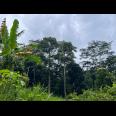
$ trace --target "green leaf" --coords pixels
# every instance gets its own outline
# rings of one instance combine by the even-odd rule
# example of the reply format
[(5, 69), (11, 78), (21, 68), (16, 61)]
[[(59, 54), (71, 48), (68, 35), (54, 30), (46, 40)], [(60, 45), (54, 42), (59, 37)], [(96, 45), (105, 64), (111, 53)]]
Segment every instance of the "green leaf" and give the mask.
[(6, 23), (6, 19), (4, 19), (2, 23), (1, 30), (1, 38), (3, 46), (2, 53), (0, 54), (5, 55), (10, 53), (9, 41), (9, 37), (7, 28)]
[(17, 19), (15, 19), (13, 23), (13, 25), (10, 31), (9, 44), (11, 48), (11, 49), (15, 49), (17, 46), (17, 32), (19, 25), (19, 23)]
[(33, 55), (29, 56), (28, 57), (27, 55), (26, 60), (36, 62), (34, 63), (41, 64), (41, 58), (37, 56)]

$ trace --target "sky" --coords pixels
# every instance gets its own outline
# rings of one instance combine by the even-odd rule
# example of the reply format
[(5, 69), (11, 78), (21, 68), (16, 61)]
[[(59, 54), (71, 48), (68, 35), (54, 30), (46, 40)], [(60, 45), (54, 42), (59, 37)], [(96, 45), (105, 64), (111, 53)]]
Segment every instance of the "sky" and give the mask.
[(42, 39), (42, 37), (50, 37), (48, 36), (54, 37), (58, 40), (63, 40), (72, 42), (73, 45), (77, 47), (77, 53), (75, 54), (77, 58), (76, 60), (78, 63), (79, 57), (79, 49), (84, 48), (88, 45), (88, 42), (90, 42), (93, 40), (103, 40), (108, 42), (113, 41), (112, 46), (113, 51), (115, 51), (116, 53), (116, 15), (114, 14), (0, 14), (0, 21), (1, 23), (3, 19), (6, 18), (8, 29), (10, 30), (11, 27), (14, 19), (18, 19), (19, 21), (19, 31), (21, 30), (25, 30), (25, 33), (17, 40), (22, 43), (27, 43), (30, 41), (28, 40), (33, 40)]

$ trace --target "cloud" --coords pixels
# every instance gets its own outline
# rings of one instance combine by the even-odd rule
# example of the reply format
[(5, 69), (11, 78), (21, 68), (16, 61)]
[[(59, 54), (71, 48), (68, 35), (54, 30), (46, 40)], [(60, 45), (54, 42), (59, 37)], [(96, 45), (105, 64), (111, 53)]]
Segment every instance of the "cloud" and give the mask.
[[(57, 40), (61, 40), (70, 41), (79, 49), (87, 46), (88, 42), (89, 42), (92, 40), (99, 40), (112, 41), (114, 42), (112, 46), (113, 50), (115, 50), (116, 49), (115, 44), (116, 46), (116, 40), (115, 42), (116, 34), (115, 36), (116, 30), (116, 15), (114, 14), (0, 14), (0, 23), (5, 16), (7, 19), (7, 23), (9, 30), (11, 26), (14, 19), (16, 18), (19, 20), (20, 24), (20, 30), (24, 29), (25, 31), (25, 33), (19, 38), (19, 42), (26, 43), (30, 40), (34, 40), (39, 39), (46, 36), (52, 36), (57, 38)], [(76, 57), (77, 55), (79, 59), (78, 53), (76, 53)]]

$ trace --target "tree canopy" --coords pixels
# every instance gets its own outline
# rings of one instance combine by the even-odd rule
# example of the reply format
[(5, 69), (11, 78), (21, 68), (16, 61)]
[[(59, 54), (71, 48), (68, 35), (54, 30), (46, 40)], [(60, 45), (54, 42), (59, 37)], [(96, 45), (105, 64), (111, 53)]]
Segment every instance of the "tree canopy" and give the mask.
[(75, 53), (80, 54), (77, 50), (78, 46), (74, 46), (70, 41), (63, 41), (65, 40), (60, 41), (54, 37), (44, 37), (38, 40), (30, 40), (28, 44), (22, 44), (17, 42), (18, 37), (20, 38), (24, 31), (24, 30), (18, 32), (19, 26), (19, 21), (16, 19), (14, 20), (9, 33), (6, 23), (6, 18), (2, 22), (0, 30), (0, 61), (0, 99), (7, 100), (17, 100), (21, 99), (26, 100), (49, 100), (50, 98), (58, 100), (58, 99), (63, 100), (71, 99), (72, 100), (99, 100), (97, 99), (104, 100), (102, 99), (109, 100), (115, 100), (116, 98), (114, 96), (116, 92), (115, 89), (116, 89), (115, 85), (116, 81), (116, 56), (114, 51), (112, 51), (112, 42), (100, 41), (95, 40), (88, 43), (88, 47), (80, 49), (80, 53), (81, 63), (75, 60)]

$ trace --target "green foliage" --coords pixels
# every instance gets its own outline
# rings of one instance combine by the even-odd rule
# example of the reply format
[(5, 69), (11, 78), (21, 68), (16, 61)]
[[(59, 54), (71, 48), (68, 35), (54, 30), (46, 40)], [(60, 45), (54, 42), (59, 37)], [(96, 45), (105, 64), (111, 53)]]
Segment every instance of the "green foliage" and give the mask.
[(19, 92), (18, 100), (22, 100), (26, 101), (24, 100), (29, 101), (38, 101), (36, 100), (42, 101), (46, 99), (47, 99), (48, 95), (43, 89), (44, 88), (42, 88), (38, 85), (37, 87), (27, 88), (25, 88), (19, 91)]
[(7, 54), (11, 53), (10, 52), (9, 41), (8, 37), (9, 38), (8, 30), (6, 24), (6, 19), (4, 19), (1, 26), (1, 33), (0, 34), (2, 42), (1, 44), (3, 44), (2, 51), (1, 55), (2, 53), (2, 55)]
[(7, 70), (0, 70), (0, 77), (1, 75), (0, 81), (1, 85), (4, 84), (5, 81), (5, 83), (10, 82), (14, 84), (18, 87), (19, 85), (22, 86), (26, 86), (26, 83), (28, 83), (28, 78), (24, 76), (22, 76), (19, 74), (15, 72), (12, 72), (6, 69)]
[(11, 49), (15, 49), (17, 46), (17, 30), (19, 26), (19, 21), (15, 19), (13, 23), (12, 27), (10, 31), (9, 44), (11, 48)]
[(85, 86), (83, 82), (84, 82), (84, 74), (82, 69), (78, 64), (74, 63), (70, 63), (67, 67), (67, 72), (68, 70), (67, 77), (67, 83), (69, 86), (70, 87), (67, 86), (67, 93), (71, 93), (75, 91), (75, 92), (80, 93), (82, 92), (82, 88), (83, 90)]
[(11, 28), (10, 33), (9, 35), (8, 30), (6, 24), (6, 19), (4, 19), (4, 21), (2, 23), (0, 36), (2, 41), (3, 46), (2, 50), (2, 54), (3, 56), (10, 55), (15, 48), (17, 48), (17, 37), (23, 33), (23, 31), (22, 31), (19, 33), (17, 32), (19, 27), (19, 23), (17, 19), (15, 19)]
[(112, 83), (113, 76), (114, 75), (107, 70), (108, 69), (102, 68), (98, 68), (96, 71), (96, 79), (95, 83), (97, 88), (104, 87), (107, 85), (112, 86), (113, 82)]
[(116, 86), (111, 87), (107, 86), (103, 88), (101, 88), (98, 90), (93, 90), (91, 89), (85, 90), (82, 92), (84, 93), (77, 96), (77, 93), (73, 93), (69, 94), (66, 98), (68, 99), (66, 100), (80, 101), (116, 101)]
[(26, 101), (53, 101), (64, 100), (62, 98), (51, 96), (53, 95), (48, 95), (48, 93), (44, 90), (46, 89), (44, 89), (39, 85), (37, 86), (33, 86), (35, 87), (22, 89), (19, 91), (19, 95), (17, 99), (17, 100)]
[(0, 100), (6, 100), (4, 101), (9, 100), (16, 100), (17, 95), (20, 88), (21, 89), (23, 87), (25, 87), (28, 81), (28, 78), (20, 75), (19, 74), (14, 72), (10, 72), (9, 70), (0, 70)]
[[(65, 100), (72, 101), (107, 101), (116, 100), (116, 57), (111, 50), (111, 42), (99, 41), (93, 41), (89, 43), (87, 48), (81, 50), (81, 56), (83, 67), (79, 67), (81, 66), (74, 61), (75, 57), (76, 47), (70, 42), (62, 41), (58, 41), (53, 37), (45, 37), (41, 40), (33, 41), (27, 45), (21, 46), (17, 43), (17, 38), (25, 31), (18, 32), (19, 24), (19, 20), (15, 19), (9, 33), (6, 24), (6, 19), (4, 19), (1, 26), (0, 33), (0, 48), (1, 52), (0, 63), (0, 69), (5, 69), (0, 71), (0, 100), (27, 101), (67, 101)], [(65, 96), (64, 98), (58, 97), (53, 95)], [(12, 72), (16, 70), (18, 72)]]
[(69, 96), (68, 97), (69, 100), (80, 101), (114, 101), (114, 97), (110, 94), (107, 92), (102, 91), (104, 90), (100, 90), (94, 91), (96, 90), (92, 91), (94, 90), (87, 90), (83, 92), (84, 93), (77, 96), (76, 94), (72, 94)]
[(111, 94), (115, 99), (116, 97), (116, 84), (112, 84), (114, 85), (109, 89), (108, 88), (108, 93)]
[(66, 100), (67, 100), (70, 101), (68, 100), (73, 101), (78, 101), (79, 100), (79, 96), (77, 96), (77, 93), (70, 93), (70, 94), (66, 96)]
[(37, 64), (41, 64), (41, 58), (37, 56), (33, 55), (31, 55), (26, 57), (25, 56), (25, 61), (34, 62)]
[(81, 101), (110, 101), (114, 100), (113, 97), (114, 96), (112, 96), (108, 93), (104, 93), (100, 91), (99, 91), (85, 90), (87, 91), (83, 91), (85, 92), (81, 95), (79, 97)]
[(27, 81), (28, 83), (28, 78), (20, 75), (20, 74), (13, 72), (12, 72), (8, 70), (0, 70), (0, 101), (53, 101), (64, 100), (61, 98), (52, 96), (52, 95), (49, 96), (45, 90), (46, 89), (43, 89), (40, 85), (32, 87), (33, 88), (27, 88), (26, 85)]
[(112, 86), (114, 78), (115, 78), (114, 74), (110, 72), (105, 68), (99, 68), (99, 67), (95, 69), (91, 69), (87, 71), (85, 71), (85, 78), (84, 82), (86, 86), (87, 89), (93, 88), (94, 89), (98, 89), (102, 87), (108, 86)]
[(84, 60), (82, 61), (83, 67), (89, 68), (90, 69), (92, 67), (101, 66), (102, 64), (102, 62), (104, 62), (108, 56), (112, 55), (113, 53), (111, 50), (111, 42), (101, 41), (93, 41), (89, 43), (87, 48), (81, 49), (80, 48), (81, 53), (80, 57), (82, 57), (80, 58)]

